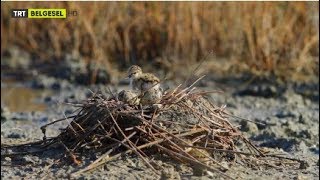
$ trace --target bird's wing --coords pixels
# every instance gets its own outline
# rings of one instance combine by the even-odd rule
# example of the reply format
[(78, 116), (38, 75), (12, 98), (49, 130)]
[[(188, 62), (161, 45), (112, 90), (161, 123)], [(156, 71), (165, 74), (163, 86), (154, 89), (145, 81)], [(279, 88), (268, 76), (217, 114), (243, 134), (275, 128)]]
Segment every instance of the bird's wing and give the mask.
[(143, 76), (143, 80), (145, 81), (155, 83), (153, 82), (158, 83), (160, 82), (159, 78), (157, 78), (154, 74), (148, 73), (144, 73)]

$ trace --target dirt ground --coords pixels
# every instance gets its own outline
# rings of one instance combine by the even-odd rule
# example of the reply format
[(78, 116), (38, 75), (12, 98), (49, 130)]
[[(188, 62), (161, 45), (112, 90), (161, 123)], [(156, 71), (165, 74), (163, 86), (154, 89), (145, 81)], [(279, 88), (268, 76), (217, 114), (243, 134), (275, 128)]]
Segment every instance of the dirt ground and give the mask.
[[(289, 157), (297, 158), (308, 162), (302, 167), (296, 167), (257, 169), (237, 165), (231, 166), (226, 174), (237, 179), (319, 179), (319, 83), (311, 87), (288, 85), (282, 87), (268, 82), (256, 83), (244, 87), (233, 81), (209, 79), (207, 83), (200, 83), (201, 89), (219, 89), (225, 93), (213, 93), (208, 98), (217, 105), (227, 104), (227, 110), (235, 115), (265, 124), (266, 125), (257, 124), (235, 118), (230, 121), (236, 125), (240, 125), (240, 129), (258, 146), (284, 153)], [(89, 86), (79, 86), (56, 79), (37, 76), (38, 78), (22, 83), (9, 83), (1, 80), (1, 86), (2, 90), (10, 86), (18, 87), (22, 86), (34, 89), (41, 87), (42, 91), (50, 91), (50, 93), (44, 93), (34, 98), (36, 103), (46, 105), (45, 111), (37, 109), (20, 112), (16, 112), (2, 102), (1, 109), (1, 144), (8, 144), (28, 142), (42, 139), (41, 126), (54, 120), (72, 114), (74, 108), (57, 102), (76, 101), (82, 100), (90, 96), (90, 90), (94, 92), (98, 90), (106, 91), (106, 87), (101, 85)], [(193, 176), (192, 169), (185, 164), (181, 164), (171, 160), (167, 157), (153, 154), (155, 161), (164, 168), (161, 177), (146, 167), (142, 160), (134, 155), (125, 156), (110, 162), (101, 168), (89, 173), (82, 174), (78, 179), (209, 179), (217, 179), (218, 175)], [(84, 159), (83, 164), (79, 166), (73, 165), (58, 165), (57, 161), (63, 152), (58, 149), (50, 149), (40, 154), (8, 157), (1, 156), (1, 178), (6, 179), (70, 179), (70, 174), (82, 168), (97, 158), (92, 154), (92, 158)], [(47, 129), (47, 137), (59, 135), (59, 129), (67, 126), (68, 122), (64, 121)], [(113, 89), (123, 89), (127, 86), (113, 87)], [(24, 101), (15, 93), (18, 102)], [(1, 150), (1, 154), (8, 153)]]

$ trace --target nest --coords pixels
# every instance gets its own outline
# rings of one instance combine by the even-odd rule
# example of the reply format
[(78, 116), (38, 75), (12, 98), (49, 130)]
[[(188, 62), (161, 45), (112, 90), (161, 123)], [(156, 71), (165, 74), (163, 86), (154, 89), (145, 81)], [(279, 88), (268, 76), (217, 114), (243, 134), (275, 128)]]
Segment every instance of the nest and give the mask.
[[(216, 173), (226, 178), (231, 178), (224, 172), (229, 169), (221, 162), (228, 162), (228, 164), (239, 163), (252, 167), (268, 166), (277, 167), (276, 163), (281, 157), (265, 154), (255, 146), (239, 131), (237, 127), (231, 124), (229, 120), (231, 116), (226, 110), (225, 106), (219, 107), (215, 105), (203, 97), (209, 92), (197, 91), (191, 87), (183, 89), (178, 88), (165, 92), (158, 106), (131, 106), (117, 99), (116, 95), (111, 95), (107, 97), (99, 93), (95, 94), (90, 98), (80, 103), (71, 104), (79, 108), (76, 115), (55, 121), (42, 127), (44, 135), (48, 126), (62, 120), (73, 119), (70, 123), (57, 137), (49, 138), (45, 136), (43, 141), (41, 141), (42, 147), (52, 146), (55, 144), (61, 144), (66, 149), (66, 153), (74, 163), (81, 164), (80, 156), (88, 156), (91, 154), (96, 154), (100, 157), (81, 170), (73, 173), (72, 175), (76, 176), (81, 173), (92, 170), (106, 163), (123, 155), (133, 153), (140, 157), (146, 165), (156, 172), (161, 168), (150, 158), (155, 152), (164, 156), (168, 156), (177, 161), (177, 162), (189, 164), (195, 170), (201, 170), (200, 173), (204, 170)], [(288, 158), (284, 158), (290, 160), (295, 160)]]

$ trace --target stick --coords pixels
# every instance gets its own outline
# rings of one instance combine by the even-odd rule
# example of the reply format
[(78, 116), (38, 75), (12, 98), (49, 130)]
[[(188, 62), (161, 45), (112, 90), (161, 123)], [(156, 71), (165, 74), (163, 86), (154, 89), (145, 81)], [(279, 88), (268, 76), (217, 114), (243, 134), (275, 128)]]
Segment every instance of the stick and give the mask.
[[(88, 167), (85, 168), (76, 172), (71, 174), (71, 176), (76, 176), (81, 173), (89, 171), (102, 165), (109, 161), (113, 160), (123, 155), (133, 152), (133, 149), (130, 149), (124, 152), (120, 153), (119, 153), (111, 157), (107, 157), (106, 159), (101, 159), (101, 161), (96, 163), (94, 166)], [(157, 144), (161, 143), (165, 141), (167, 141), (167, 139), (162, 139), (158, 140), (151, 142), (145, 144), (137, 147), (137, 149), (141, 149), (140, 150), (154, 145)], [(181, 137), (188, 136), (193, 134), (198, 133), (203, 131), (203, 129), (197, 129), (192, 132), (188, 132), (177, 135), (177, 137)], [(172, 139), (174, 137), (168, 137), (168, 139)]]
[(121, 129), (118, 125), (116, 121), (110, 111), (108, 110), (110, 115), (112, 119), (115, 124), (115, 125), (125, 139), (127, 139), (128, 142), (130, 146), (132, 146), (133, 149), (136, 154), (142, 158), (142, 159), (147, 165), (148, 166), (157, 173), (157, 172), (149, 162), (140, 154), (136, 148), (137, 148), (128, 138)]

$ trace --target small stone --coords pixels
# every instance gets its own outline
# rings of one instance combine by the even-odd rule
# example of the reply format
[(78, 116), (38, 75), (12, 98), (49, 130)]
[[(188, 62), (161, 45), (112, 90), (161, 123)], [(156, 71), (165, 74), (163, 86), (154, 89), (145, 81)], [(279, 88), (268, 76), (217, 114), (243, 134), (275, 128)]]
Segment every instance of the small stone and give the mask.
[(61, 85), (57, 82), (55, 82), (51, 85), (51, 89), (56, 90), (57, 90), (61, 89)]
[(48, 102), (52, 101), (52, 97), (51, 96), (47, 96), (44, 98), (44, 102), (48, 103)]
[(308, 148), (304, 141), (301, 141), (299, 144), (299, 148), (301, 152), (306, 153), (308, 150)]
[(298, 180), (308, 180), (309, 178), (307, 176), (300, 174), (299, 174), (293, 179)]
[(276, 112), (275, 116), (279, 118), (284, 118), (291, 117), (295, 118), (295, 114), (289, 111), (283, 110), (278, 110), (280, 111)]
[(228, 162), (224, 161), (222, 163), (221, 161), (221, 165), (226, 169), (229, 169), (229, 165)]
[(32, 172), (33, 170), (33, 168), (32, 167), (29, 167), (25, 168), (25, 172), (26, 171)]
[(269, 86), (269, 87), (272, 94), (276, 94), (277, 92), (277, 88), (274, 86), (273, 85)]
[(46, 123), (48, 121), (48, 117), (42, 117), (40, 120), (40, 122)]
[(25, 163), (30, 163), (35, 164), (36, 163), (33, 157), (27, 156), (24, 157), (23, 156), (21, 160)]
[(243, 120), (243, 121), (240, 122), (241, 127), (241, 131), (242, 130), (249, 133), (257, 133), (259, 130), (256, 124), (254, 123)]
[(160, 179), (162, 180), (173, 179), (180, 180), (181, 178), (180, 179), (180, 174), (178, 172), (177, 173), (173, 167), (169, 167), (162, 170), (164, 171), (161, 172), (161, 176)]
[(193, 176), (203, 176), (206, 172), (206, 170), (200, 167), (193, 167)]
[(305, 161), (301, 161), (300, 164), (299, 169), (308, 169), (306, 168), (310, 167), (309, 163)]
[(5, 160), (11, 162), (11, 158), (9, 157), (5, 157)]
[(299, 116), (299, 121), (298, 122), (302, 124), (305, 124), (306, 123), (306, 119), (301, 113)]
[(306, 99), (305, 97), (304, 102), (306, 106), (311, 106), (312, 103), (310, 99)]
[(312, 135), (311, 131), (308, 129), (304, 130), (301, 130), (298, 135), (300, 136), (298, 137), (309, 139), (311, 139)]
[(11, 138), (18, 139), (26, 136), (13, 132), (7, 135), (9, 136), (6, 137)]

